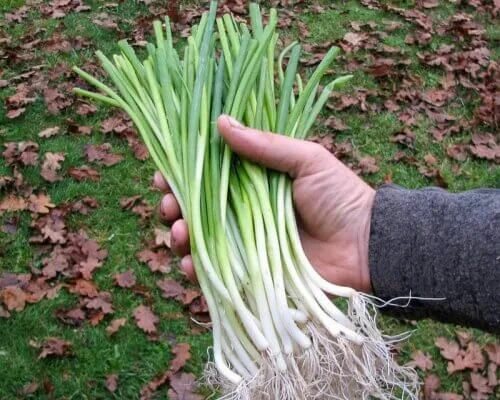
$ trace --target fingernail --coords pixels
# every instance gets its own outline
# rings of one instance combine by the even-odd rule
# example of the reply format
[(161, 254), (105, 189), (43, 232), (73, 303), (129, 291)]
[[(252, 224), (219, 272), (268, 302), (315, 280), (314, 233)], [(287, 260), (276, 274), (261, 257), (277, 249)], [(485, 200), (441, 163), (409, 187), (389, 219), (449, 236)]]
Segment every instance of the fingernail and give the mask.
[(227, 119), (230, 125), (234, 128), (244, 128), (244, 125), (242, 124), (234, 118), (230, 116), (226, 116)]

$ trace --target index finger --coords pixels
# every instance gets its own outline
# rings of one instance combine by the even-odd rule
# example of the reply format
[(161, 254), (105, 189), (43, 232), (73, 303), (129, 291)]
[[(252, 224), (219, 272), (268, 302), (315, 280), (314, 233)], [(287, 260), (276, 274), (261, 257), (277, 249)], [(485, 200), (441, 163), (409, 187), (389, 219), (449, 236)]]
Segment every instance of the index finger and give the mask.
[(171, 189), (168, 183), (160, 171), (156, 171), (153, 178), (153, 185), (157, 188), (164, 193), (170, 193)]

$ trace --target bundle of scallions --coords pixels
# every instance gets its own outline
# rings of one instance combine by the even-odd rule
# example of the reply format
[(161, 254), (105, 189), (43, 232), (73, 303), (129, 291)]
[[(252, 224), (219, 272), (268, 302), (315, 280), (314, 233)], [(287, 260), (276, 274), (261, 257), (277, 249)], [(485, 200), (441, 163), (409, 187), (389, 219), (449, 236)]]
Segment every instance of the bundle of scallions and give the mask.
[[(333, 90), (348, 80), (350, 76), (339, 77), (320, 89), (320, 82), (337, 54), (338, 48), (332, 48), (305, 83), (297, 72), (301, 48), (295, 41), (275, 57), (278, 40), (276, 11), (272, 9), (265, 27), (258, 5), (250, 4), (250, 27), (228, 15), (216, 18), (217, 2), (212, 2), (209, 10), (193, 28), (181, 53), (174, 47), (169, 20), (154, 23), (155, 43), (147, 44), (147, 57), (141, 61), (126, 40), (119, 42), (120, 53), (111, 60), (101, 53), (97, 54), (116, 91), (78, 68), (73, 69), (100, 92), (75, 89), (76, 93), (124, 110), (136, 125), (157, 167), (167, 179), (178, 201), (189, 228), (192, 255), (198, 279), (209, 308), (213, 332), (213, 347), (206, 371), (207, 382), (217, 387), (224, 399), (313, 399), (416, 398), (417, 379), (412, 369), (399, 366), (392, 358), (390, 340), (378, 331), (369, 298), (350, 288), (334, 285), (321, 278), (305, 256), (298, 234), (292, 200), (291, 182), (287, 176), (261, 168), (235, 156), (219, 136), (216, 124), (217, 117), (224, 112), (252, 127), (304, 139)], [(347, 299), (347, 312), (343, 312), (331, 301), (328, 294)]]

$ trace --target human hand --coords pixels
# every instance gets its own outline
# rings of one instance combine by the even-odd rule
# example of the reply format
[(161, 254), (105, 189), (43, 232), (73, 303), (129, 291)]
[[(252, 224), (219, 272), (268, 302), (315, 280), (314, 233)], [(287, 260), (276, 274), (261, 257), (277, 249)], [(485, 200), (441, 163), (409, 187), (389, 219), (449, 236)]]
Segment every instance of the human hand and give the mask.
[[(300, 237), (306, 255), (312, 264), (323, 278), (330, 282), (368, 293), (372, 290), (370, 280), (368, 262), (368, 249), (371, 213), (375, 192), (353, 172), (319, 144), (270, 133), (266, 133), (245, 127), (229, 116), (221, 116), (218, 120), (218, 128), (221, 135), (234, 152), (240, 156), (268, 168), (287, 173), (293, 180), (293, 195)], [(160, 213), (165, 220), (173, 223), (171, 233), (171, 247), (173, 252), (181, 257), (181, 268), (190, 279), (194, 279), (194, 271), (192, 259), (189, 253), (189, 240), (187, 223), (181, 216), (180, 208), (165, 179), (157, 172), (154, 178), (155, 185), (166, 193), (160, 204)]]

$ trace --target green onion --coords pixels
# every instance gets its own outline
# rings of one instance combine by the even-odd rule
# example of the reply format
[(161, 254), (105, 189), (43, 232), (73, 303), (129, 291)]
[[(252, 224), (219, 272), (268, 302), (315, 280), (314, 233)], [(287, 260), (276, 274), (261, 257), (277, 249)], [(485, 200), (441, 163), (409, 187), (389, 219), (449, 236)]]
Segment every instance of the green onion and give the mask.
[[(319, 89), (339, 49), (332, 47), (308, 79), (298, 73), (300, 46), (294, 41), (276, 58), (278, 16), (276, 10), (270, 9), (268, 23), (264, 26), (261, 11), (257, 4), (250, 4), (250, 26), (237, 23), (231, 14), (216, 18), (217, 3), (213, 1), (179, 54), (174, 45), (169, 20), (153, 22), (155, 41), (147, 45), (147, 55), (143, 61), (126, 41), (119, 41), (120, 53), (110, 59), (98, 51), (98, 56), (116, 91), (78, 68), (73, 70), (100, 92), (75, 89), (77, 94), (125, 111), (135, 124), (158, 168), (169, 182), (188, 224), (193, 262), (212, 319), (213, 345), (206, 371), (206, 380), (228, 399), (353, 399), (373, 397), (384, 399), (416, 398), (417, 380), (413, 370), (398, 366), (392, 357), (389, 341), (378, 331), (369, 297), (354, 290), (325, 281), (315, 270), (302, 249), (293, 207), (292, 183), (288, 177), (242, 160), (221, 140), (216, 121), (221, 113), (229, 114), (249, 126), (301, 139), (306, 138), (332, 91), (346, 83), (352, 76), (339, 77)], [(347, 303), (346, 313), (342, 311), (329, 299), (328, 294), (344, 298)]]

